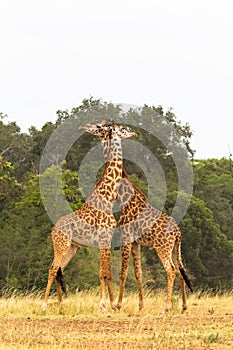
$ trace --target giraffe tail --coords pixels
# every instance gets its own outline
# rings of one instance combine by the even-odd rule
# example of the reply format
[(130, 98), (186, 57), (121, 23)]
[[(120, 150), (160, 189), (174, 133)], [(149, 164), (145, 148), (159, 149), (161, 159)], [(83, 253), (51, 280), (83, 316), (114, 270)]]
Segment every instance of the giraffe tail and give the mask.
[(57, 272), (56, 279), (59, 284), (60, 284), (62, 290), (66, 295), (66, 287), (62, 272), (61, 268), (60, 266)]
[(175, 262), (176, 260), (176, 265), (179, 269), (179, 271), (190, 291), (193, 292), (193, 288), (192, 287), (191, 282), (188, 277), (186, 273), (185, 269), (182, 262), (181, 253), (181, 233), (179, 239), (176, 239), (173, 250), (174, 256)]
[(184, 268), (183, 267), (179, 267), (179, 270), (186, 284), (190, 290), (192, 293), (193, 291), (193, 289), (190, 281), (186, 273)]

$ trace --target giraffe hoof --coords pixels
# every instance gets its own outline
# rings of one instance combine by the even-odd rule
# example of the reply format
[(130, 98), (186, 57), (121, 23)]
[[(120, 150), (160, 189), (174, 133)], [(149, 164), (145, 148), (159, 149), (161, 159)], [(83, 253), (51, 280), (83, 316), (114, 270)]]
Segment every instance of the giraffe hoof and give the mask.
[(182, 313), (184, 313), (187, 309), (187, 305), (183, 305), (182, 309)]
[(59, 307), (62, 308), (64, 305), (63, 301), (60, 301), (59, 303)]
[(162, 314), (166, 314), (169, 310), (170, 308), (166, 306), (164, 309), (162, 309), (160, 313)]
[(102, 300), (100, 303), (100, 308), (101, 312), (104, 312), (106, 310), (106, 306), (104, 302)]
[(114, 304), (111, 304), (112, 311), (113, 309), (115, 311), (117, 309), (117, 305), (113, 303)]
[(141, 311), (144, 307), (143, 303), (142, 305), (139, 305), (139, 311)]
[(122, 306), (121, 304), (117, 304), (116, 306), (116, 310), (120, 311)]
[(47, 303), (44, 302), (41, 306), (42, 311), (45, 311), (47, 307)]

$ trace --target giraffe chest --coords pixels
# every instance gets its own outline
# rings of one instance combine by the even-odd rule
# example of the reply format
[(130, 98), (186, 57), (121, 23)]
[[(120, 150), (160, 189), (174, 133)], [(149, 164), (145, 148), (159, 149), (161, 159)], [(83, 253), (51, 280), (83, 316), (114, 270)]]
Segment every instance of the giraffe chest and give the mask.
[(88, 205), (88, 203), (85, 203), (75, 214), (77, 217), (83, 221), (85, 221), (88, 225), (93, 226), (104, 228), (115, 228), (116, 224), (116, 221), (112, 213), (107, 213), (109, 212), (102, 211), (94, 207)]
[(98, 189), (95, 189), (88, 197), (84, 205), (79, 211), (84, 212), (95, 208), (96, 212), (101, 212), (105, 213), (110, 214), (112, 213), (113, 201), (111, 201), (100, 193)]
[(108, 202), (112, 202), (116, 199), (117, 195), (117, 185), (113, 185), (109, 183), (110, 184), (106, 183), (98, 187), (98, 193), (100, 197), (104, 200), (107, 199)]
[(138, 216), (142, 213), (145, 206), (144, 204), (140, 204), (136, 206), (131, 203), (131, 204), (126, 207), (122, 210), (120, 219), (118, 221), (118, 225), (121, 226), (129, 223), (136, 220)]
[(136, 220), (138, 216), (142, 216), (141, 215), (147, 207), (148, 206), (147, 201), (145, 195), (136, 189), (128, 179), (123, 179), (121, 182), (119, 189), (119, 195), (117, 200), (121, 209), (121, 216), (118, 222), (118, 226), (124, 225), (131, 222)]

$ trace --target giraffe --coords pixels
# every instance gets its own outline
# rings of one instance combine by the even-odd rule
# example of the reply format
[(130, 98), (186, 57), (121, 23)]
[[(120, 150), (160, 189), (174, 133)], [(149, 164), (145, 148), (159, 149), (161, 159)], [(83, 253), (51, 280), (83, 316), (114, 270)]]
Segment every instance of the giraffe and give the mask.
[(122, 175), (122, 179), (119, 187), (117, 200), (121, 211), (121, 215), (117, 223), (120, 228), (122, 243), (122, 260), (121, 273), (120, 290), (117, 304), (117, 308), (120, 309), (122, 305), (122, 301), (127, 274), (130, 252), (132, 252), (135, 275), (138, 284), (139, 298), (139, 309), (143, 308), (142, 278), (141, 265), (140, 245), (155, 249), (166, 271), (168, 280), (167, 291), (166, 304), (163, 311), (166, 312), (171, 308), (171, 299), (173, 286), (177, 271), (181, 282), (182, 300), (182, 313), (187, 309), (185, 282), (191, 291), (193, 290), (184, 268), (181, 257), (181, 232), (177, 224), (174, 219), (166, 214), (159, 211), (148, 204), (146, 197), (131, 181), (123, 167)]
[(41, 308), (45, 310), (47, 306), (50, 289), (54, 279), (56, 278), (56, 284), (59, 303), (62, 303), (62, 293), (65, 289), (63, 284), (62, 273), (69, 262), (75, 254), (78, 248), (90, 245), (98, 245), (100, 252), (100, 266), (99, 270), (100, 284), (100, 296), (101, 294), (100, 307), (103, 311), (105, 307), (105, 280), (106, 278), (111, 307), (114, 308), (113, 292), (111, 278), (110, 251), (112, 236), (116, 226), (116, 221), (112, 211), (113, 204), (118, 194), (118, 186), (122, 176), (122, 156), (121, 139), (124, 139), (137, 136), (134, 132), (108, 120), (102, 120), (104, 121), (91, 123), (82, 126), (79, 128), (100, 138), (103, 150), (105, 162), (105, 166), (103, 174), (86, 200), (83, 206), (78, 210), (60, 218), (54, 226), (51, 233), (54, 250), (54, 258), (48, 274), (48, 281), (45, 293), (44, 301)]
[[(116, 307), (120, 309), (122, 305), (122, 301), (128, 268), (130, 254), (132, 252), (135, 275), (137, 280), (139, 295), (139, 309), (143, 309), (142, 275), (140, 245), (146, 246), (156, 251), (166, 271), (168, 280), (166, 304), (164, 310), (165, 312), (169, 310), (171, 306), (171, 298), (173, 286), (176, 274), (178, 273), (180, 279), (183, 305), (181, 310), (185, 311), (187, 308), (185, 282), (191, 291), (193, 290), (184, 268), (181, 257), (181, 232), (177, 224), (174, 219), (166, 214), (159, 211), (148, 204), (146, 196), (134, 185), (128, 176), (124, 166), (122, 168), (122, 177), (118, 189), (117, 201), (121, 211), (121, 216), (116, 225), (120, 227), (121, 235), (122, 264), (121, 269), (120, 290)], [(111, 121), (113, 126), (115, 121)], [(106, 159), (106, 151), (104, 155)]]

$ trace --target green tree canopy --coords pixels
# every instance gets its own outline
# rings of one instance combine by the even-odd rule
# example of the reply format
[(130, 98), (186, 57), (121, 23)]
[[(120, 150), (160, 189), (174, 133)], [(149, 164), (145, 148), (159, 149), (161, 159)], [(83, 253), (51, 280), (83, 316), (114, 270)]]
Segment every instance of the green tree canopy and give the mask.
[(200, 160), (196, 161), (194, 167), (195, 180), (194, 191), (195, 196), (201, 198), (211, 210), (215, 220), (219, 225), (221, 229), (221, 232), (225, 234), (229, 240), (233, 240), (233, 161), (230, 159), (223, 158), (219, 160), (217, 159)]

